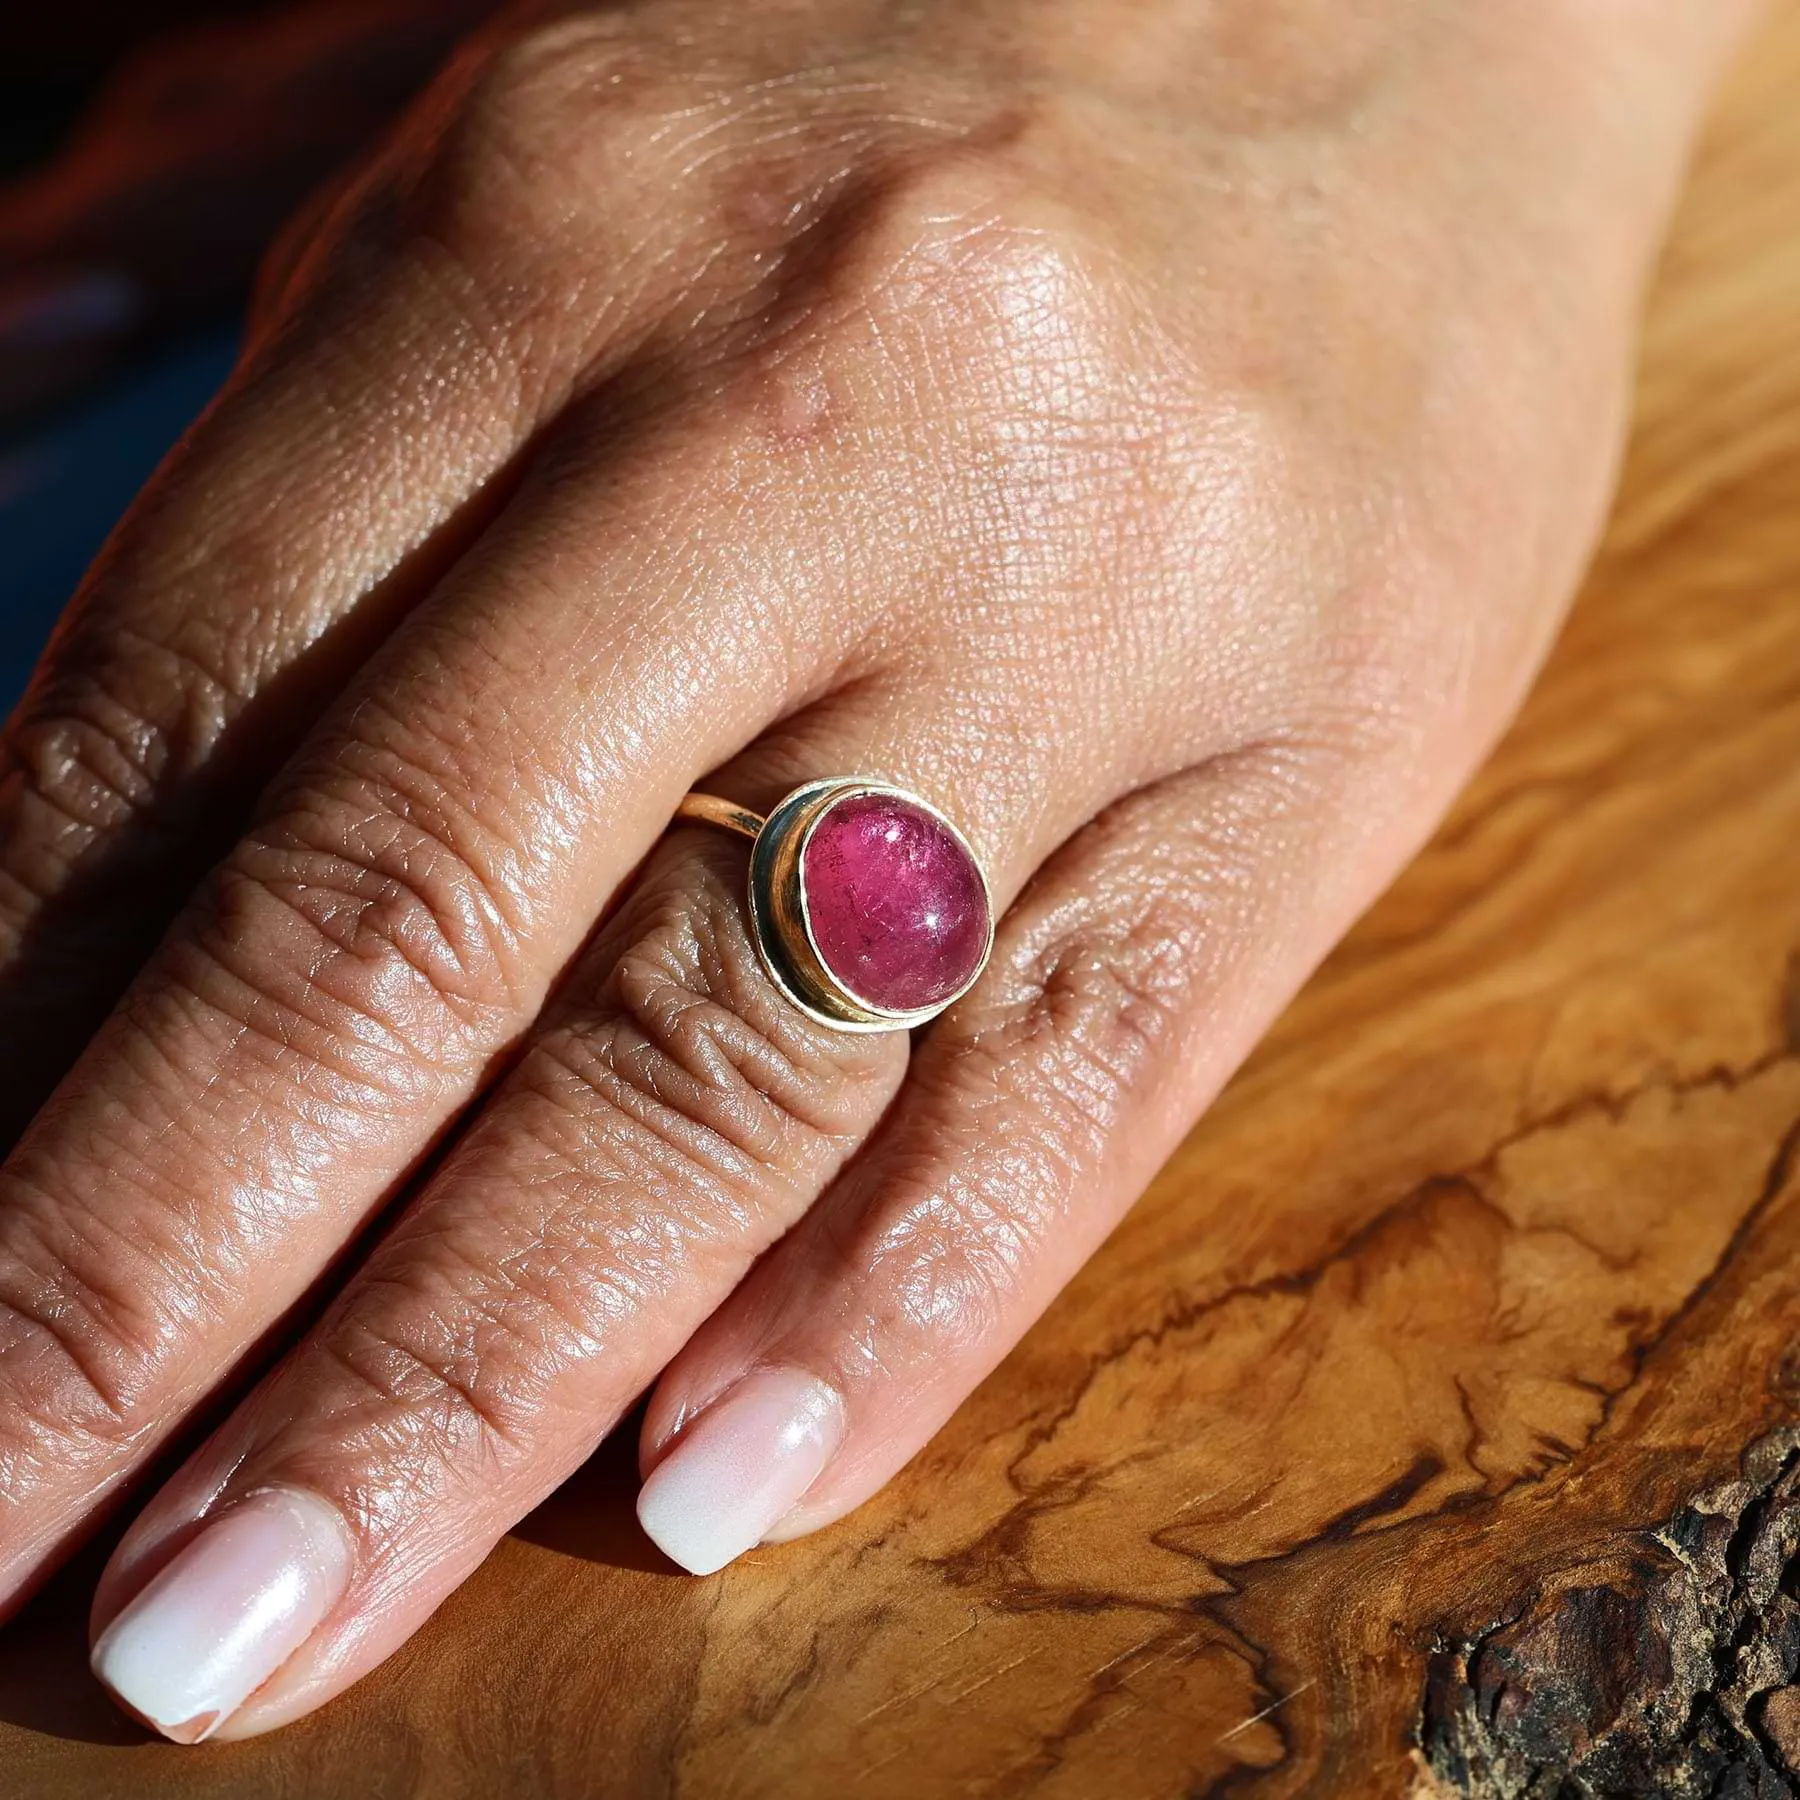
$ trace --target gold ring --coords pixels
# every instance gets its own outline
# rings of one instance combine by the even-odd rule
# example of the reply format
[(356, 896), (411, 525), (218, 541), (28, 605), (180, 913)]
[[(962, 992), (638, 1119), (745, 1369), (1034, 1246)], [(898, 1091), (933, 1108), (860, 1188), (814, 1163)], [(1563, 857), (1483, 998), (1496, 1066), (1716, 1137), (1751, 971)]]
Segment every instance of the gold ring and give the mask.
[(727, 830), (751, 841), (747, 897), (754, 941), (766, 972), (791, 1002), (815, 1020), (843, 1031), (870, 1032), (917, 1027), (935, 1017), (970, 989), (987, 964), (994, 938), (993, 908), (985, 874), (965, 837), (941, 811), (913, 793), (877, 780), (841, 777), (810, 782), (786, 796), (766, 817), (718, 796), (691, 792), (677, 807), (677, 817)]

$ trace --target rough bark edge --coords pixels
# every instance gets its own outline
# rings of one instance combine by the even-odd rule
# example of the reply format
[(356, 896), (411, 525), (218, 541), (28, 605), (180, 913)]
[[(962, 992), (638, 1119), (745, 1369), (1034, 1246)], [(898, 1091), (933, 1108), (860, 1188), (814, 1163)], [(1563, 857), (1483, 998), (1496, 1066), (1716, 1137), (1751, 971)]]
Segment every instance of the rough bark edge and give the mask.
[(1800, 1430), (1771, 1434), (1745, 1452), (1740, 1477), (1692, 1500), (1661, 1527), (1598, 1546), (1592, 1557), (1523, 1593), (1518, 1608), (1470, 1638), (1440, 1642), (1429, 1657), (1417, 1738), (1426, 1791), (1478, 1800), (1609, 1800), (1619, 1796), (1664, 1796), (1674, 1800), (1800, 1800)]

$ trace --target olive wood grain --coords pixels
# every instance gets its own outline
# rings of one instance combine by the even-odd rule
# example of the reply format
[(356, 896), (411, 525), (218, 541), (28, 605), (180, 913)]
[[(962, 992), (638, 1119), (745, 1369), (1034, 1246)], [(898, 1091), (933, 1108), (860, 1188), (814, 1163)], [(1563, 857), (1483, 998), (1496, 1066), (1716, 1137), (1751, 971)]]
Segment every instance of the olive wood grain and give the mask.
[(152, 1743), (110, 1709), (84, 1673), (81, 1570), (0, 1638), (0, 1794), (185, 1800), (304, 1796), (1076, 1797), (1498, 1795), (1800, 1792), (1800, 1608), (1793, 1597), (1800, 1503), (1800, 9), (1776, 14), (1721, 104), (1662, 273), (1648, 330), (1636, 439), (1609, 540), (1555, 659), (1518, 725), (1426, 853), (1329, 962), (1107, 1248), (1020, 1349), (889, 1491), (842, 1526), (696, 1581), (661, 1563), (632, 1525), (629, 1449), (612, 1448), (513, 1536), (407, 1651), (315, 1719), (255, 1744), (187, 1750)]

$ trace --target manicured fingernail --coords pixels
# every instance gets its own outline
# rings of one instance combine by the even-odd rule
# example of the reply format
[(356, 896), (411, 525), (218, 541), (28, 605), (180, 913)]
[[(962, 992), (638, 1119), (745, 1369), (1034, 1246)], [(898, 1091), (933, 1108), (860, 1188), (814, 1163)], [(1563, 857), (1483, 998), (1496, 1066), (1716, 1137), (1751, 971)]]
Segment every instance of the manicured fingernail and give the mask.
[(144, 294), (138, 281), (127, 275), (107, 271), (0, 286), (0, 348), (12, 353), (58, 350), (96, 341), (118, 339), (137, 327), (144, 313)]
[(108, 1626), (92, 1652), (93, 1671), (127, 1708), (173, 1741), (192, 1744), (207, 1738), (298, 1650), (343, 1595), (352, 1569), (349, 1535), (337, 1511), (317, 1496), (293, 1489), (265, 1489), (230, 1506), (210, 1521)]
[(684, 1430), (644, 1484), (636, 1509), (644, 1530), (670, 1558), (695, 1574), (713, 1573), (760, 1542), (815, 1482), (843, 1439), (843, 1402), (831, 1386), (795, 1368), (768, 1368), (750, 1374), (707, 1407)]

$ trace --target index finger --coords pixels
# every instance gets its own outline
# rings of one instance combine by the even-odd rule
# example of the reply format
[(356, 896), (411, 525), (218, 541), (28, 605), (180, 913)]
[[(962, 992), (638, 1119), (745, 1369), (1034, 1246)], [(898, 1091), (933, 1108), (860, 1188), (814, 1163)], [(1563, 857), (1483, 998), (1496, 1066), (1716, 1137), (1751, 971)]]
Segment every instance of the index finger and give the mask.
[[(231, 844), (258, 793), (361, 664), (496, 516), (520, 456), (581, 385), (603, 386), (665, 307), (682, 267), (674, 230), (647, 244), (622, 198), (591, 180), (575, 221), (562, 195), (581, 165), (547, 176), (542, 157), (478, 155), (544, 79), (525, 69), (486, 74), (470, 59), (450, 154), (432, 142), (443, 127), (422, 117), (376, 170), (346, 194), (295, 298), (269, 318), (223, 395), (152, 481), (82, 585), (7, 727), (0, 761), (0, 1142), (10, 1142), (107, 1012), (200, 876)], [(454, 114), (458, 95), (441, 87), (434, 106)], [(466, 164), (482, 169), (473, 193)]]
[(332, 346), (336, 307), (317, 320), (321, 342), (264, 351), (241, 370), (217, 406), (152, 482), (78, 592), (7, 726), (0, 758), (0, 1039), (5, 1077), (0, 1132), (15, 1136), (160, 936), (183, 895), (227, 845), (259, 789), (325, 704), (472, 533), (488, 487), (536, 423), (483, 394), (468, 362), (435, 370), (424, 344), (457, 345), (460, 335), (438, 299), (439, 327), (420, 335), (413, 321), (430, 306), (413, 272), (397, 272), (363, 301), (371, 316)]

